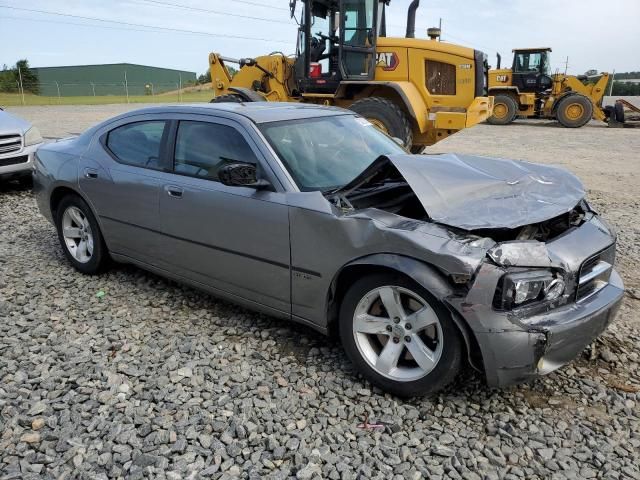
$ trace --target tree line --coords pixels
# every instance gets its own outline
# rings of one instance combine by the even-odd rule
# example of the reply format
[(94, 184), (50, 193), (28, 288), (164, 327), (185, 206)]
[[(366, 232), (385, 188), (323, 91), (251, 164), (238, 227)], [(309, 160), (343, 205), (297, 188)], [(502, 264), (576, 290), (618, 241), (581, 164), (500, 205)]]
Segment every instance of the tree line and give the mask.
[[(615, 73), (613, 83), (612, 96), (640, 96), (640, 72), (624, 72), (620, 73)], [(638, 83), (621, 82), (617, 80), (625, 80), (627, 79), (639, 79)]]
[[(198, 76), (197, 83), (200, 84), (210, 83), (211, 81), (211, 77), (210, 70), (207, 70), (205, 73)], [(236, 68), (227, 65), (227, 69), (228, 69), (231, 75), (232, 79), (238, 71)]]
[(18, 60), (14, 66), (10, 68), (5, 64), (0, 72), (0, 92), (16, 93), (20, 92), (20, 86), (22, 83), (23, 91), (35, 94), (39, 94), (39, 82), (37, 74), (29, 67), (28, 59), (21, 59), (23, 60)]

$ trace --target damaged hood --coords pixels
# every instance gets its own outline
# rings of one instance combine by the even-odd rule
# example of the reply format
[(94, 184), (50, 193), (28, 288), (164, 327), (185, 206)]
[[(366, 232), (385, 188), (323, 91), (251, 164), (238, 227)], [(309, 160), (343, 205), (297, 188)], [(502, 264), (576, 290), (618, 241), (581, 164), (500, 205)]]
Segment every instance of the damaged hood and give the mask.
[(511, 229), (548, 220), (570, 211), (582, 200), (585, 194), (583, 185), (577, 177), (561, 168), (533, 163), (467, 155), (441, 154), (437, 155), (397, 155), (380, 157), (355, 179), (342, 189), (342, 193), (379, 183), (386, 179), (397, 179), (401, 175), (414, 192), (432, 221), (467, 230), (504, 228)]

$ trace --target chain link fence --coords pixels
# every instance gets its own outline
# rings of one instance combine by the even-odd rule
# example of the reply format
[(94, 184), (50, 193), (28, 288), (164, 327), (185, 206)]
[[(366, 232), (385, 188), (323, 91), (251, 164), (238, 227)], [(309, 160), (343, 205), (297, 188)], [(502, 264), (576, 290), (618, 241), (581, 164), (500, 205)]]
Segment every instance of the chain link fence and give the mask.
[(90, 82), (86, 83), (40, 82), (33, 84), (17, 82), (13, 86), (5, 84), (0, 93), (0, 106), (56, 105), (73, 104), (143, 103), (178, 103), (209, 102), (214, 96), (214, 92), (210, 85), (181, 85), (180, 82), (160, 83), (147, 82), (143, 83), (122, 82), (110, 83)]

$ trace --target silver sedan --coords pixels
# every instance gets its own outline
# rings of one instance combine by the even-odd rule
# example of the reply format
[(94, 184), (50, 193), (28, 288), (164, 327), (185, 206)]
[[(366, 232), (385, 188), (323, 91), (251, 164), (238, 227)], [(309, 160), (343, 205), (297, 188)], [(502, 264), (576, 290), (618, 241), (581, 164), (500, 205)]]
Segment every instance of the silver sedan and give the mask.
[(563, 169), (522, 162), (454, 155), (410, 155), (394, 141), (351, 112), (328, 107), (260, 102), (256, 103), (156, 107), (130, 112), (97, 125), (79, 136), (45, 145), (38, 150), (34, 179), (40, 211), (56, 226), (61, 245), (70, 263), (83, 274), (97, 274), (112, 260), (136, 265), (271, 315), (304, 323), (324, 333), (338, 335), (355, 367), (372, 383), (399, 396), (421, 395), (448, 385), (465, 362), (482, 372), (490, 386), (501, 386), (549, 373), (573, 359), (611, 323), (624, 292), (621, 280), (614, 268), (616, 234), (587, 203), (581, 181)]
[(0, 108), (0, 182), (13, 179), (30, 180), (33, 166), (33, 154), (43, 141), (38, 129), (26, 121), (18, 117), (7, 112)]

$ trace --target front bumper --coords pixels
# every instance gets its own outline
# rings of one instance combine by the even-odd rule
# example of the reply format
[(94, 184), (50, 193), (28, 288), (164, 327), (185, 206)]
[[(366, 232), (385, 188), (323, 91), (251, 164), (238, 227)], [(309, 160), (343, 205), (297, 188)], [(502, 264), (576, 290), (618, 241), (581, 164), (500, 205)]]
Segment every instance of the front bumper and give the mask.
[(547, 374), (570, 362), (578, 356), (582, 350), (600, 335), (614, 319), (624, 295), (624, 285), (618, 273), (614, 270), (607, 285), (596, 293), (580, 301), (528, 318), (526, 328), (501, 331), (474, 332), (482, 351), (487, 382), (491, 386), (504, 386), (525, 381), (535, 376)]
[(31, 146), (23, 147), (19, 152), (14, 152), (9, 155), (0, 155), (0, 178), (5, 180), (12, 178), (31, 175), (33, 169), (35, 152), (41, 144), (36, 144)]
[(434, 121), (434, 127), (439, 130), (460, 130), (471, 127), (486, 120), (492, 114), (493, 108), (493, 97), (476, 97), (468, 108), (464, 112), (454, 111), (448, 111), (444, 108), (435, 112), (435, 108), (431, 109), (430, 119)]

